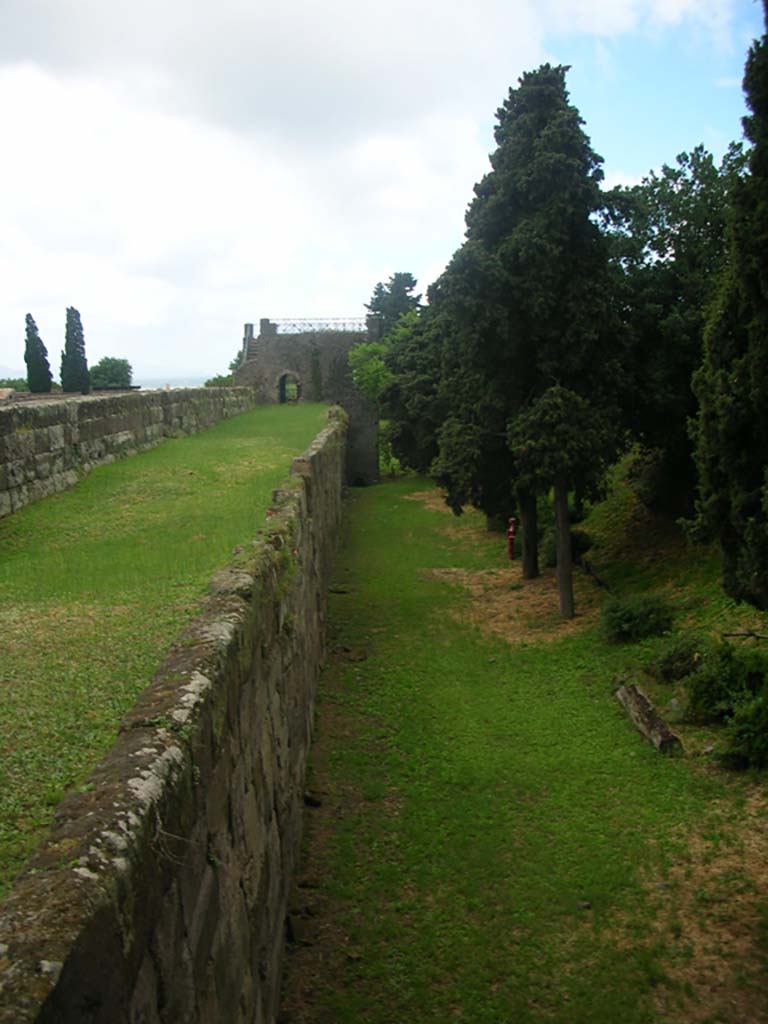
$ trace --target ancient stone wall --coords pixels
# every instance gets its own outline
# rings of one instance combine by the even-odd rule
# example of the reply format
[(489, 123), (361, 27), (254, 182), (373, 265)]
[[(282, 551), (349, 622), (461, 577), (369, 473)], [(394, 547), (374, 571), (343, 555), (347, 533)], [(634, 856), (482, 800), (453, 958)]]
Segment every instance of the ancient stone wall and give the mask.
[(0, 408), (0, 518), (33, 501), (70, 487), (95, 466), (155, 445), (166, 437), (205, 429), (221, 419), (246, 411), (255, 404), (255, 395), (250, 388), (197, 388), (97, 396), (78, 396), (55, 401), (23, 402)]
[(312, 401), (325, 401), (341, 405), (349, 416), (349, 429), (346, 472), (348, 482), (353, 485), (375, 483), (378, 479), (378, 411), (375, 405), (354, 386), (348, 363), (349, 349), (355, 344), (368, 340), (370, 333), (345, 331), (322, 330), (297, 333), (279, 333), (276, 325), (267, 320), (262, 320), (259, 337), (248, 339), (244, 347), (244, 360), (234, 374), (235, 383), (254, 388), (260, 402), (279, 402), (279, 381), (287, 373), (300, 383), (302, 399)]
[(289, 888), (299, 849), (302, 798), (317, 673), (323, 654), (323, 607), (340, 518), (346, 420), (338, 410), (331, 410), (329, 424), (304, 455), (294, 461), (289, 483), (274, 495), (273, 509), (252, 549), (215, 577), (206, 609), (182, 635), (151, 684), (122, 723), (117, 743), (83, 788), (61, 803), (50, 838), (21, 873), (8, 899), (0, 907), (0, 1024), (241, 1024), (271, 1024), (276, 1013)]

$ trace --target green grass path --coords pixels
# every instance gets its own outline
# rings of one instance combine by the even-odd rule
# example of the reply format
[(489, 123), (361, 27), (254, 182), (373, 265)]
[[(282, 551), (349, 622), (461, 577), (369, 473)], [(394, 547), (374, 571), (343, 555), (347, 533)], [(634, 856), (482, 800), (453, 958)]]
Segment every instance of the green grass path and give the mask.
[(169, 440), (150, 451), (96, 469), (71, 490), (32, 505), (0, 521), (0, 895), (50, 823), (55, 806), (67, 790), (82, 783), (95, 762), (114, 740), (119, 719), (151, 680), (157, 665), (184, 624), (199, 607), (213, 572), (232, 559), (233, 548), (246, 544), (263, 524), (272, 492), (288, 475), (291, 459), (303, 450), (326, 423), (326, 406), (304, 404), (296, 406), (263, 406), (193, 436)]
[(520, 1024), (555, 1021), (564, 1024), (649, 1024), (668, 1019), (657, 1007), (683, 1005), (686, 986), (671, 977), (691, 953), (679, 921), (654, 929), (676, 898), (667, 874), (687, 862), (687, 835), (695, 825), (717, 846), (723, 796), (738, 800), (733, 783), (721, 775), (662, 758), (629, 726), (612, 695), (611, 679), (634, 654), (602, 644), (594, 627), (557, 642), (513, 646), (484, 636), (462, 616), (467, 592), (423, 571), (449, 567), (477, 570), (504, 565), (504, 539), (480, 534), (467, 518), (458, 521), (407, 496), (424, 485), (408, 479), (353, 493), (331, 607), (332, 645), (352, 650), (327, 668), (321, 688), (312, 785), (322, 793), (323, 807), (309, 813), (305, 888), (296, 889), (293, 910), (308, 935), (290, 950), (284, 1004), (291, 1024), (419, 1024), (458, 1021), (468, 1024)]

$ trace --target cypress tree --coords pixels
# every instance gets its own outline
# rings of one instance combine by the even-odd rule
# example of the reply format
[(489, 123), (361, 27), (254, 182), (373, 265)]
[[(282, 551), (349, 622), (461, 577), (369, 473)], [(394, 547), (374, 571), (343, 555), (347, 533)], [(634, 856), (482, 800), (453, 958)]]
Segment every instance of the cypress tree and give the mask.
[[(497, 112), (496, 147), (491, 159), (492, 169), (476, 187), (467, 215), (467, 239), (429, 297), (454, 323), (443, 350), (443, 380), (451, 392), (451, 413), (439, 432), (439, 454), (433, 468), (457, 505), (468, 499), (492, 516), (517, 506), (523, 525), (523, 573), (527, 578), (537, 574), (535, 490), (542, 485), (537, 474), (520, 471), (520, 436), (514, 424), (555, 384), (575, 394), (582, 420), (585, 406), (596, 413), (616, 404), (614, 393), (620, 375), (610, 349), (615, 348), (607, 248), (593, 217), (603, 203), (601, 158), (593, 151), (577, 109), (570, 104), (565, 82), (566, 68), (547, 65), (524, 75)], [(578, 464), (558, 467), (558, 480), (569, 487), (588, 485)], [(538, 427), (543, 420), (524, 419), (525, 425)], [(572, 602), (564, 600), (564, 614), (572, 613)], [(562, 515), (558, 521), (564, 534), (569, 526)]]
[(744, 119), (745, 133), (754, 145), (749, 155), (749, 172), (734, 188), (731, 212), (729, 258), (704, 334), (704, 360), (692, 383), (700, 405), (693, 428), (699, 484), (696, 525), (699, 532), (718, 537), (723, 557), (723, 587), (732, 597), (768, 609), (768, 399), (768, 266), (764, 257), (768, 249), (768, 42), (765, 35), (750, 48), (744, 79), (745, 99), (752, 114)]
[(66, 324), (65, 347), (62, 353), (61, 366), (61, 383), (63, 392), (88, 394), (90, 390), (90, 378), (85, 351), (84, 335), (79, 312), (73, 307), (68, 307), (66, 313)]
[(25, 362), (27, 366), (27, 380), (30, 392), (35, 393), (50, 393), (52, 385), (52, 377), (46, 348), (39, 335), (38, 328), (31, 314), (26, 314)]

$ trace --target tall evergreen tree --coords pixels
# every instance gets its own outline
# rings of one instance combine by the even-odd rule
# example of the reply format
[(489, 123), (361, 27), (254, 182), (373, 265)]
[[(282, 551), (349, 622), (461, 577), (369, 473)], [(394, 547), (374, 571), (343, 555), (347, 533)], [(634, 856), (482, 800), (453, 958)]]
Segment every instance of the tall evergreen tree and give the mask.
[(413, 275), (407, 272), (397, 272), (392, 275), (387, 283), (377, 282), (370, 302), (366, 304), (366, 308), (372, 313), (380, 315), (382, 322), (382, 335), (388, 334), (397, 323), (402, 315), (419, 307), (421, 295), (413, 295), (417, 282)]
[[(700, 408), (693, 427), (699, 483), (697, 527), (718, 536), (723, 556), (723, 586), (730, 595), (764, 609), (768, 608), (768, 269), (766, 254), (768, 250), (768, 38), (766, 34), (750, 48), (744, 76), (745, 98), (751, 114), (744, 119), (745, 133), (753, 144), (748, 161), (749, 173), (734, 188), (730, 229), (729, 260), (713, 310), (706, 327), (703, 364), (693, 380)], [(767, 26), (768, 10), (764, 1)]]
[[(610, 407), (619, 377), (618, 365), (611, 355), (615, 342), (606, 246), (593, 217), (603, 202), (601, 160), (592, 149), (577, 110), (569, 103), (564, 67), (541, 66), (537, 71), (525, 73), (497, 113), (496, 150), (491, 157), (492, 169), (475, 188), (476, 196), (467, 213), (467, 240), (438, 284), (436, 299), (454, 317), (458, 345), (446, 348), (444, 378), (454, 397), (453, 411), (440, 433), (440, 451), (436, 466), (451, 495), (460, 503), (468, 494), (488, 512), (499, 499), (500, 485), (509, 497), (515, 490), (524, 531), (524, 575), (535, 575), (538, 569), (535, 545), (535, 475), (521, 472), (515, 461), (517, 448), (506, 443), (517, 419), (553, 385), (562, 385), (594, 410)], [(580, 466), (560, 473), (572, 486), (579, 485)]]
[(84, 335), (79, 312), (73, 307), (68, 307), (66, 313), (66, 324), (65, 347), (62, 353), (61, 364), (61, 383), (63, 392), (88, 394), (90, 390), (90, 378), (85, 351)]
[(27, 380), (30, 392), (37, 393), (50, 393), (52, 385), (52, 377), (46, 348), (40, 337), (37, 326), (31, 314), (26, 314), (25, 362), (27, 367)]

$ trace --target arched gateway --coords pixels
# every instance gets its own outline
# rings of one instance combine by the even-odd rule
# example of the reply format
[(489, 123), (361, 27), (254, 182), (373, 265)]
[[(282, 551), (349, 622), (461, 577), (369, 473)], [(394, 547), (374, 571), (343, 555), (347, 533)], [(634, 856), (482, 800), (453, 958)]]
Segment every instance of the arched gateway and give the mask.
[(261, 319), (258, 336), (254, 337), (253, 324), (246, 323), (240, 364), (234, 374), (234, 384), (255, 387), (261, 402), (272, 403), (304, 400), (333, 402), (343, 406), (349, 417), (347, 460), (347, 482), (353, 485), (371, 484), (378, 479), (378, 414), (375, 405), (354, 386), (347, 358), (350, 347), (363, 341), (377, 339), (380, 334), (380, 320), (376, 315), (363, 318), (320, 320), (277, 320)]
[(287, 370), (279, 375), (276, 387), (277, 393), (277, 400), (280, 404), (291, 402), (296, 402), (300, 400), (302, 396), (302, 383), (298, 375), (292, 371)]

